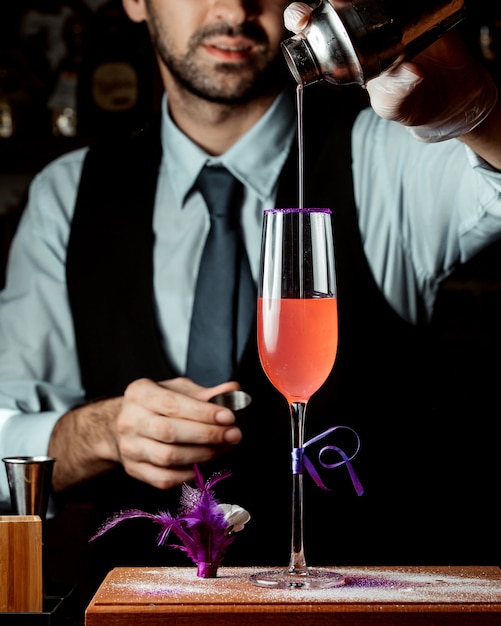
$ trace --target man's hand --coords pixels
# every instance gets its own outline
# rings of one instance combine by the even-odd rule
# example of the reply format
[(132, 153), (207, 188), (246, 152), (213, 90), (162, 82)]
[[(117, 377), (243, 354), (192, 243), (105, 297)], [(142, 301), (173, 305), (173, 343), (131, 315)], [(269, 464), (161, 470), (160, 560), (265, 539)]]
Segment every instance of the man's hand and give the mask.
[(136, 380), (127, 387), (123, 397), (100, 401), (75, 409), (62, 416), (54, 428), (49, 447), (49, 454), (57, 458), (53, 476), (53, 488), (58, 491), (96, 476), (121, 463), (128, 474), (160, 489), (167, 489), (194, 479), (193, 464), (206, 462), (241, 440), (241, 432), (235, 424), (235, 416), (230, 410), (208, 402), (215, 395), (240, 388), (236, 382), (230, 382), (210, 388), (204, 388), (183, 377), (158, 383), (145, 379)]
[(459, 137), (472, 131), (488, 117), (497, 102), (497, 91), (494, 81), (485, 68), (475, 60), (457, 31), (450, 31), (413, 59), (385, 72), (367, 83), (372, 108), (382, 117), (404, 124), (413, 136), (425, 142), (436, 142)]
[(305, 29), (309, 22), (311, 13), (313, 9), (309, 6), (302, 2), (293, 2), (284, 10), (284, 24), (286, 29), (297, 34)]
[(148, 380), (137, 380), (125, 390), (123, 403), (115, 424), (118, 452), (122, 465), (131, 476), (162, 489), (167, 489), (193, 478), (193, 464), (208, 461), (229, 446), (239, 442), (241, 438), (240, 430), (234, 425), (235, 418), (231, 411), (207, 402), (212, 396), (239, 387), (226, 385), (208, 389), (200, 387), (188, 379), (177, 379), (158, 384)]

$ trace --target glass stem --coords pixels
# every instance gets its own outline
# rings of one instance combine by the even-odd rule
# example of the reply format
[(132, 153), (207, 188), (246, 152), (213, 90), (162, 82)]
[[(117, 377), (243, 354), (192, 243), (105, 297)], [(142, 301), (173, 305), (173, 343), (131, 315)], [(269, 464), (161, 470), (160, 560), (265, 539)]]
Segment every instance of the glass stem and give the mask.
[(289, 573), (302, 574), (307, 572), (306, 560), (304, 555), (303, 534), (303, 456), (304, 434), (304, 423), (306, 411), (306, 403), (300, 402), (291, 402), (290, 407), (292, 441), (292, 535), (291, 554), (289, 566)]

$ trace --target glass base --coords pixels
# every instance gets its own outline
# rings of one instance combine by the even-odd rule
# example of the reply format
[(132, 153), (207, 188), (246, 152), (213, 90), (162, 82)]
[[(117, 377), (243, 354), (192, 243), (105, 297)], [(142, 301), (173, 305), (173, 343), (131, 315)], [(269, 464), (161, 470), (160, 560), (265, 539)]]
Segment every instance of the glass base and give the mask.
[(305, 571), (292, 573), (286, 569), (265, 571), (252, 574), (249, 579), (253, 584), (257, 586), (275, 589), (324, 589), (343, 586), (345, 583), (345, 577), (337, 572), (307, 568)]

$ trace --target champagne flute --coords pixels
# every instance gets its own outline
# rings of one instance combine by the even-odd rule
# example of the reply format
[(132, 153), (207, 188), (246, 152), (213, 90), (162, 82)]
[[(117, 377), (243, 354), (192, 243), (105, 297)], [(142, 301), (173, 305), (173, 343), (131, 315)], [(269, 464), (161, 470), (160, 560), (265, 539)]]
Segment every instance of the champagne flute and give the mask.
[(258, 347), (262, 367), (275, 388), (286, 398), (290, 410), (292, 457), (292, 537), (289, 567), (251, 574), (250, 581), (259, 586), (271, 588), (328, 588), (344, 585), (344, 577), (338, 573), (323, 569), (312, 569), (306, 565), (303, 541), (303, 458), (304, 430), (307, 404), (312, 395), (322, 386), (331, 371), (336, 357), (338, 338), (337, 308), (333, 238), (331, 210), (316, 208), (267, 209), (264, 214), (258, 294)]

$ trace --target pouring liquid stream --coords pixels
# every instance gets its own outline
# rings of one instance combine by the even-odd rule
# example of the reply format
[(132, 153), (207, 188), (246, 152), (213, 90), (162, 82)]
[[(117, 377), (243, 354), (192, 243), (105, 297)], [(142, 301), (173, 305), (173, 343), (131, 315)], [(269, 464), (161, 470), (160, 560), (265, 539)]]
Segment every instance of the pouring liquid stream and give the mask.
[(296, 90), (297, 123), (298, 149), (298, 208), (303, 209), (304, 207), (304, 151), (303, 128), (303, 85), (298, 83)]
[[(304, 144), (303, 121), (303, 86), (301, 83), (297, 85), (296, 92), (297, 124), (298, 148), (298, 208), (303, 210), (304, 206)], [(303, 259), (303, 228), (299, 228), (299, 234), (298, 249), (299, 259)], [(304, 298), (302, 274), (303, 268), (300, 263), (299, 271), (301, 276), (299, 282), (300, 290), (299, 297)], [(302, 220), (300, 215), (300, 222)]]

